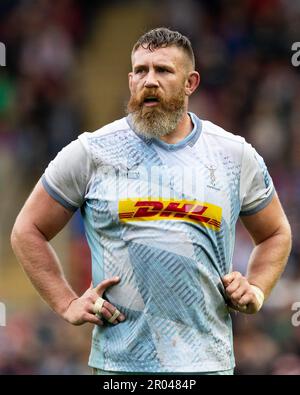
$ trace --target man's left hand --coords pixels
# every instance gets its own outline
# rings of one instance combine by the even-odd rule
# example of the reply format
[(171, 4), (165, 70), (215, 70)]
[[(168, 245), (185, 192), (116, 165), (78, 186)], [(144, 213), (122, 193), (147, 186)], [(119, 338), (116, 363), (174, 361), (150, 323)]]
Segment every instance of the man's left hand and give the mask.
[[(240, 272), (235, 271), (228, 274), (223, 277), (222, 280), (227, 295), (229, 300), (229, 307), (240, 312), (248, 314), (253, 314), (257, 313), (260, 309), (262, 305), (263, 301), (263, 293), (256, 287), (252, 285), (248, 282), (247, 278), (243, 276)], [(259, 290), (262, 296), (258, 295)]]

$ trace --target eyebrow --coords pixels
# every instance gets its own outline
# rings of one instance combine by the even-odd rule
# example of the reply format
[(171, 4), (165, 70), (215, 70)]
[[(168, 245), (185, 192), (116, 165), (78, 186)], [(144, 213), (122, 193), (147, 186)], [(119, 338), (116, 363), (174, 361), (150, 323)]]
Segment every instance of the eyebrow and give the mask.
[[(172, 64), (158, 63), (154, 65), (154, 67), (155, 69), (160, 68), (164, 68), (168, 70), (175, 70), (175, 66)], [(138, 64), (133, 67), (133, 69), (134, 71), (138, 69), (147, 69), (149, 68), (148, 65), (144, 64)]]

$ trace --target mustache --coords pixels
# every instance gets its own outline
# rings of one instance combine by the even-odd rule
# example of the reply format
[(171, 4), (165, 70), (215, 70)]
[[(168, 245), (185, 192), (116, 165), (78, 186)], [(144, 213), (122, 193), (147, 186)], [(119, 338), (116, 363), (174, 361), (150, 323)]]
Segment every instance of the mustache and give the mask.
[[(136, 92), (130, 96), (127, 106), (126, 110), (127, 114), (135, 113), (139, 113), (141, 117), (146, 117), (150, 116), (154, 114), (160, 114), (164, 113), (164, 115), (169, 114), (175, 111), (181, 110), (184, 106), (185, 94), (183, 87), (180, 87), (168, 95), (166, 94), (158, 88), (148, 88), (144, 87), (140, 92)], [(144, 107), (145, 99), (152, 96), (156, 98), (159, 102), (159, 106), (151, 107)]]
[(146, 98), (149, 97), (154, 97), (158, 99), (159, 101), (163, 101), (163, 97), (161, 96), (160, 92), (157, 91), (157, 89), (149, 89), (145, 88), (138, 98), (138, 101), (142, 103), (143, 103)]

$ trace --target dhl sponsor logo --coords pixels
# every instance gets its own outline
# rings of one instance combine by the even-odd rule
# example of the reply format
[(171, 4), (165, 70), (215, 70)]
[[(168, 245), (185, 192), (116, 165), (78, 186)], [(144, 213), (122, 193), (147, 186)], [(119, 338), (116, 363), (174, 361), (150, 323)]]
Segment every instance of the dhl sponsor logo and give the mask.
[(212, 204), (195, 201), (179, 200), (181, 201), (169, 200), (157, 200), (140, 199), (136, 200), (119, 200), (119, 218), (121, 222), (138, 221), (172, 220), (179, 220), (196, 223), (219, 232), (222, 218), (222, 208)]

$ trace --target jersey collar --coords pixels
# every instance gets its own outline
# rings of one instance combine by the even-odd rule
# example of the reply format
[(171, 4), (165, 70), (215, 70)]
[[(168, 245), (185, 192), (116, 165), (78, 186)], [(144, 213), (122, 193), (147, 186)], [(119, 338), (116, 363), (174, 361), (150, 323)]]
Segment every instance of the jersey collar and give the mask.
[(193, 125), (193, 130), (184, 139), (179, 142), (175, 144), (169, 144), (159, 139), (153, 138), (148, 138), (142, 135), (137, 133), (134, 129), (130, 115), (128, 115), (126, 119), (130, 127), (138, 137), (144, 141), (148, 145), (152, 143), (155, 144), (168, 151), (175, 151), (186, 147), (187, 145), (192, 146), (196, 143), (201, 133), (202, 129), (202, 122), (193, 112), (187, 112), (191, 118)]

